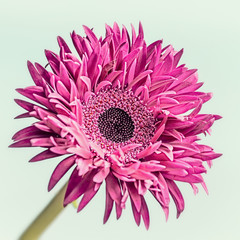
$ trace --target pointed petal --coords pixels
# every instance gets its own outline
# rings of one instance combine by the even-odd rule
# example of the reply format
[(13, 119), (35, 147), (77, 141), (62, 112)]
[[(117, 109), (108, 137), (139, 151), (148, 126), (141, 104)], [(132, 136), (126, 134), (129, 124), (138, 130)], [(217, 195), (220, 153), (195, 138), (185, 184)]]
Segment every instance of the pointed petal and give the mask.
[(23, 139), (25, 140), (21, 140), (12, 144), (9, 146), (10, 148), (17, 147), (31, 147), (32, 146), (31, 141), (30, 139)]
[(37, 71), (33, 64), (29, 61), (28, 60), (27, 64), (30, 74), (34, 82), (37, 86), (42, 86), (43, 84), (43, 80), (41, 76)]
[(97, 187), (97, 189), (95, 189), (95, 185), (94, 182), (91, 186), (91, 188), (89, 185), (89, 189), (85, 192), (83, 197), (80, 202), (78, 207), (77, 212), (81, 211), (91, 200), (96, 194), (98, 191), (100, 186)]
[(58, 164), (51, 176), (48, 186), (48, 191), (50, 191), (57, 183), (65, 174), (74, 164), (75, 162), (76, 156), (72, 155), (72, 156), (66, 158)]
[(98, 171), (98, 173), (94, 176), (93, 181), (97, 183), (102, 183), (104, 180), (108, 175), (110, 171), (110, 168), (108, 167), (106, 168), (102, 168), (102, 169)]
[(60, 48), (63, 47), (65, 52), (67, 53), (71, 53), (71, 52), (68, 46), (62, 37), (58, 36), (57, 39), (58, 43)]
[(29, 112), (34, 110), (34, 107), (35, 105), (26, 101), (19, 99), (14, 99), (17, 104), (26, 110), (29, 111)]
[(160, 141), (157, 142), (149, 146), (138, 154), (137, 157), (139, 159), (143, 158), (150, 155), (156, 151), (160, 146), (162, 142)]
[(131, 204), (134, 217), (135, 221), (138, 226), (140, 225), (141, 217), (140, 213), (138, 212), (133, 201), (132, 200), (131, 198)]
[(165, 180), (167, 181), (170, 193), (176, 205), (177, 209), (177, 218), (179, 217), (181, 213), (184, 209), (184, 199), (179, 189), (175, 183), (174, 181), (167, 179)]
[(127, 183), (127, 184), (129, 195), (132, 201), (136, 208), (137, 212), (140, 212), (141, 208), (141, 197), (138, 193), (138, 192), (133, 183)]
[(149, 213), (147, 205), (143, 196), (141, 196), (141, 207), (142, 205), (141, 210), (141, 212), (140, 212), (142, 216), (146, 229), (149, 229), (150, 221)]
[(143, 72), (142, 72), (134, 79), (129, 83), (127, 89), (130, 89), (137, 83), (141, 80), (148, 76), (148, 75), (152, 73), (152, 70), (147, 70)]
[(120, 218), (122, 213), (122, 209), (121, 205), (120, 205), (115, 202), (116, 212), (116, 218), (119, 219)]
[(39, 130), (39, 129), (34, 126), (31, 126), (27, 127), (23, 129), (22, 129), (13, 135), (12, 140), (16, 141), (21, 140), (27, 138), (39, 136), (39, 134), (43, 134), (43, 132)]
[(97, 37), (96, 36), (91, 29), (84, 25), (83, 26), (84, 30), (92, 45), (94, 47), (97, 45), (98, 41)]
[(106, 188), (112, 199), (118, 204), (120, 204), (122, 195), (121, 192), (121, 190), (119, 182), (117, 178), (111, 173), (110, 172), (106, 179)]
[(76, 167), (69, 180), (69, 182), (65, 196), (64, 202), (64, 206), (65, 206), (75, 200), (83, 194), (87, 189), (89, 185), (90, 184), (91, 184), (93, 176), (97, 173), (95, 172), (97, 171), (93, 170), (87, 173), (82, 177), (78, 175), (78, 171), (77, 167)]
[(113, 202), (114, 202), (110, 196), (110, 195), (107, 190), (107, 188), (105, 192), (106, 192), (105, 210), (103, 222), (105, 224), (108, 220), (112, 210), (113, 206)]
[(28, 161), (31, 162), (35, 162), (45, 160), (51, 158), (57, 157), (60, 156), (60, 155), (53, 152), (48, 149), (44, 151), (35, 156), (30, 160)]

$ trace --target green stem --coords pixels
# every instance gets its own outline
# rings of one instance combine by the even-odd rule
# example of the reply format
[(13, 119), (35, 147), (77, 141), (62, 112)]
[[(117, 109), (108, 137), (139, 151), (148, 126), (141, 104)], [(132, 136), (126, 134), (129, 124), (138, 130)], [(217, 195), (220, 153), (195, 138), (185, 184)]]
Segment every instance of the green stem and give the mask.
[(29, 226), (20, 237), (19, 240), (37, 240), (44, 231), (53, 221), (59, 214), (64, 208), (63, 205), (64, 196), (66, 191), (67, 183), (60, 189), (60, 190), (47, 206), (43, 210)]

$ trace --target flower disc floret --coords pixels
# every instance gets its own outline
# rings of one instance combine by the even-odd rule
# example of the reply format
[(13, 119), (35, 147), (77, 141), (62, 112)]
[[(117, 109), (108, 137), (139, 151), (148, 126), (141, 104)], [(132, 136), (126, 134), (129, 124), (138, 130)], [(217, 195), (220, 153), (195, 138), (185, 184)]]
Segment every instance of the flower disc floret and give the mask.
[(112, 152), (118, 148), (131, 144), (138, 144), (141, 146), (134, 150), (135, 153), (146, 148), (149, 144), (155, 130), (155, 120), (151, 111), (149, 111), (139, 98), (134, 95), (132, 91), (124, 91), (117, 88), (113, 89), (109, 89), (102, 91), (91, 97), (87, 103), (83, 106), (84, 126), (85, 132), (89, 139), (97, 143), (103, 149), (108, 152)]

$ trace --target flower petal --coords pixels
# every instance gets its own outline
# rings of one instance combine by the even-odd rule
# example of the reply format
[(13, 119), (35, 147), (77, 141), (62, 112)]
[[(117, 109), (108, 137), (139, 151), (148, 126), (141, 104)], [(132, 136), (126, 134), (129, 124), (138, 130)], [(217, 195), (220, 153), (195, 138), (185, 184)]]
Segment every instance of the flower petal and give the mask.
[(133, 203), (136, 208), (137, 212), (140, 212), (141, 208), (141, 197), (138, 193), (138, 192), (133, 183), (127, 183), (127, 186), (130, 198), (131, 198), (131, 202)]
[(65, 174), (70, 168), (74, 165), (76, 157), (73, 155), (71, 156), (66, 158), (59, 163), (53, 172), (50, 179), (48, 186), (48, 191), (52, 191), (51, 190), (57, 183)]
[(109, 194), (114, 201), (118, 204), (120, 204), (122, 196), (121, 191), (120, 185), (118, 180), (115, 176), (114, 177), (112, 173), (111, 174), (110, 172), (106, 178), (106, 187)]
[(141, 196), (141, 207), (142, 205), (141, 209), (141, 213), (146, 229), (149, 229), (150, 221), (149, 213), (148, 208), (143, 196)]
[(105, 210), (103, 222), (105, 224), (108, 220), (112, 210), (113, 206), (113, 202), (114, 202), (110, 196), (109, 192), (108, 192), (106, 188), (106, 195), (105, 206)]
[(55, 153), (51, 151), (48, 149), (44, 151), (35, 156), (30, 160), (28, 161), (31, 162), (35, 162), (45, 160), (51, 158), (57, 157), (61, 155), (56, 153)]
[(169, 188), (169, 191), (176, 205), (177, 209), (177, 218), (179, 217), (181, 213), (184, 209), (184, 200), (182, 195), (179, 189), (175, 183), (174, 181), (168, 179), (166, 180)]
[(78, 212), (82, 210), (90, 201), (96, 194), (98, 192), (100, 185), (99, 185), (96, 190), (95, 185), (93, 182), (89, 187), (87, 191), (85, 192), (83, 197), (80, 202), (77, 210)]

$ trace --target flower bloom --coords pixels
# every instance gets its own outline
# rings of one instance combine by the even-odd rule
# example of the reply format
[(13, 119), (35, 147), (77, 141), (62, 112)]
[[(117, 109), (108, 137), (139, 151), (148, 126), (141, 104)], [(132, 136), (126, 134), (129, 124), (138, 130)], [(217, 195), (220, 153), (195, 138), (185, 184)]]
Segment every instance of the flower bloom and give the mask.
[(32, 117), (38, 119), (35, 123), (17, 132), (13, 137), (14, 142), (10, 147), (41, 147), (46, 149), (31, 159), (30, 163), (64, 155), (67, 155), (57, 166), (51, 176), (48, 187), (49, 192), (69, 169), (74, 167), (68, 183), (64, 201), (65, 206), (82, 196), (78, 206), (78, 211), (82, 210), (98, 191), (105, 181), (106, 193), (104, 223), (108, 220), (114, 204), (117, 218), (119, 218), (127, 200), (130, 200), (135, 221), (139, 225), (142, 218), (146, 227), (149, 228), (149, 212), (144, 196), (148, 190), (160, 204), (168, 219), (170, 196), (176, 204), (177, 218), (184, 209), (184, 200), (176, 182), (188, 182), (192, 187), (195, 194), (198, 190), (196, 184), (200, 183), (203, 187), (207, 191), (202, 175), (206, 170), (204, 162), (211, 166), (211, 161), (221, 155), (214, 152), (212, 148), (198, 143), (200, 134), (209, 134), (211, 125), (221, 116), (210, 114), (199, 114), (202, 104), (209, 100), (213, 94), (197, 91), (204, 83), (198, 82), (197, 69), (189, 69), (184, 65), (178, 64), (184, 50), (175, 51), (172, 46), (162, 47), (162, 41), (156, 41), (149, 45), (146, 44), (141, 23), (140, 22), (138, 35), (132, 26), (131, 38), (124, 25), (121, 30), (115, 22), (112, 28), (106, 24), (106, 38), (97, 38), (91, 29), (83, 25), (87, 37), (81, 37), (72, 31), (71, 37), (78, 56), (74, 55), (63, 39), (58, 36), (58, 43), (60, 47), (59, 55), (47, 50), (45, 52), (51, 72), (37, 63), (28, 62), (28, 68), (35, 85), (17, 90), (22, 95), (28, 98), (33, 102), (16, 99), (16, 103), (27, 111), (15, 118)]

